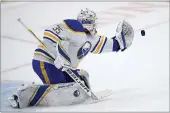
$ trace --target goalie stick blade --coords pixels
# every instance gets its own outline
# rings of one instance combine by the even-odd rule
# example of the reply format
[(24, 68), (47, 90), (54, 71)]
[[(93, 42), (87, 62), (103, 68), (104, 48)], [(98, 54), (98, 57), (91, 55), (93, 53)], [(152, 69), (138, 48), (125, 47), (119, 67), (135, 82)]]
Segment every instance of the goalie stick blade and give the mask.
[(100, 100), (107, 97), (111, 96), (113, 93), (114, 92), (110, 89), (105, 89), (107, 90), (99, 91), (95, 93), (98, 99)]
[(101, 91), (95, 92), (95, 94), (98, 99), (98, 100), (93, 99), (91, 98), (86, 101), (85, 104), (97, 103), (98, 102), (105, 100), (105, 99), (113, 94), (113, 91), (110, 89), (105, 89), (107, 90), (103, 90)]
[(99, 100), (97, 96), (92, 92), (91, 95), (92, 93), (91, 98), (94, 100)]

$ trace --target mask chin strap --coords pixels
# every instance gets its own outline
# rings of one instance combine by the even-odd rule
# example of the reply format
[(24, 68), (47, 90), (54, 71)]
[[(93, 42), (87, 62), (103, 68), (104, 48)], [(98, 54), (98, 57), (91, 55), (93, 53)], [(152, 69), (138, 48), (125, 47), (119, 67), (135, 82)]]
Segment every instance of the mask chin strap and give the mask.
[(90, 33), (93, 35), (96, 35), (97, 32), (96, 27), (94, 24), (92, 31), (91, 29)]
[(89, 31), (91, 35), (96, 35), (97, 32), (95, 28), (93, 30)]
[[(84, 27), (91, 35), (95, 35), (97, 32), (95, 25), (92, 27), (93, 26), (88, 27), (90, 26), (84, 26)], [(92, 28), (92, 30), (88, 30), (91, 28)]]

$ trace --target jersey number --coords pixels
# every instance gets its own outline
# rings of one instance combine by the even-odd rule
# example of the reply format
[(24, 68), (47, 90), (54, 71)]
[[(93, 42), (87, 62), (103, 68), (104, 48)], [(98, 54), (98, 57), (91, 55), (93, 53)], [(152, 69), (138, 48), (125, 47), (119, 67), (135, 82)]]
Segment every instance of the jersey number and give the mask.
[(55, 26), (57, 27), (52, 28), (55, 32), (55, 33), (59, 34), (62, 30), (63, 31), (59, 25)]

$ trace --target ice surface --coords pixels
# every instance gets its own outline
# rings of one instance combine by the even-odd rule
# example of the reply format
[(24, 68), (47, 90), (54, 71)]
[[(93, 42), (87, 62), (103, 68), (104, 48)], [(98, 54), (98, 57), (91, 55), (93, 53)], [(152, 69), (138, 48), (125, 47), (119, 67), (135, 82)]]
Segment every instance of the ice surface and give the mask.
[[(130, 18), (125, 18), (131, 23), (135, 30), (145, 28), (146, 36), (142, 37), (139, 31), (135, 33), (134, 43), (132, 45), (127, 51), (116, 53), (108, 53), (97, 55), (90, 54), (81, 62), (80, 67), (86, 70), (90, 73), (90, 80), (93, 91), (99, 91), (105, 89), (111, 89), (115, 92), (113, 95), (104, 101), (92, 104), (85, 104), (69, 106), (45, 107), (38, 107), (22, 109), (12, 109), (6, 99), (21, 83), (35, 81), (39, 83), (41, 82), (32, 69), (31, 64), (34, 48), (35, 50), (37, 41), (16, 21), (19, 17), (41, 38), (45, 28), (66, 18), (76, 18), (77, 14), (81, 8), (87, 7), (94, 10), (99, 13), (100, 27), (99, 32), (109, 37), (114, 36), (116, 25), (118, 21), (114, 19), (116, 15), (107, 15), (99, 12), (103, 12), (114, 7), (126, 6), (131, 3), (122, 3), (113, 2), (101, 3), (97, 2), (83, 3), (76, 3), (44, 2), (28, 2), (23, 3), (8, 3), (2, 4), (1, 11), (1, 85), (1, 111), (54, 111), (169, 111), (169, 35), (169, 5), (165, 5), (167, 3), (154, 3), (158, 5), (163, 4), (165, 7), (154, 8), (151, 12), (145, 13), (137, 12), (135, 16)], [(131, 14), (135, 12), (128, 12), (124, 9), (124, 13)], [(106, 22), (106, 26), (102, 26), (102, 22)], [(108, 12), (116, 12), (113, 9)], [(68, 10), (70, 6), (72, 10)], [(100, 18), (105, 18), (101, 21)]]

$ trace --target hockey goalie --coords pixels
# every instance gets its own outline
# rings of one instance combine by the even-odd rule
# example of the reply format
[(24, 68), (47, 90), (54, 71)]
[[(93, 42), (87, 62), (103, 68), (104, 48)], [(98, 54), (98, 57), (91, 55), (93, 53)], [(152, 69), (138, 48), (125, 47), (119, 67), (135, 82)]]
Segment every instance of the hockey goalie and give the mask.
[[(40, 44), (38, 46), (34, 53), (34, 57), (32, 61), (32, 65), (34, 72), (38, 75), (41, 80), (43, 84), (25, 84), (19, 87), (17, 91), (8, 98), (8, 99), (13, 108), (25, 108), (31, 106), (35, 106), (40, 105), (49, 106), (78, 104), (84, 102), (88, 99), (91, 98), (86, 91), (80, 87), (76, 81), (71, 77), (66, 70), (70, 69), (70, 72), (77, 76), (87, 88), (87, 89), (91, 91), (89, 80), (89, 75), (87, 71), (83, 70), (77, 68), (79, 64), (88, 53), (99, 54), (106, 52), (114, 52), (123, 51), (130, 47), (133, 41), (134, 35), (134, 31), (131, 25), (127, 22), (123, 20), (119, 23), (117, 27), (115, 36), (108, 38), (107, 37), (98, 35), (96, 30), (97, 26), (97, 18), (96, 13), (86, 8), (85, 10), (81, 10), (78, 15), (77, 19), (64, 19), (61, 23), (53, 25), (46, 29), (44, 32), (43, 40), (42, 41), (44, 45)], [(53, 55), (55, 56), (51, 56), (51, 52)]]

